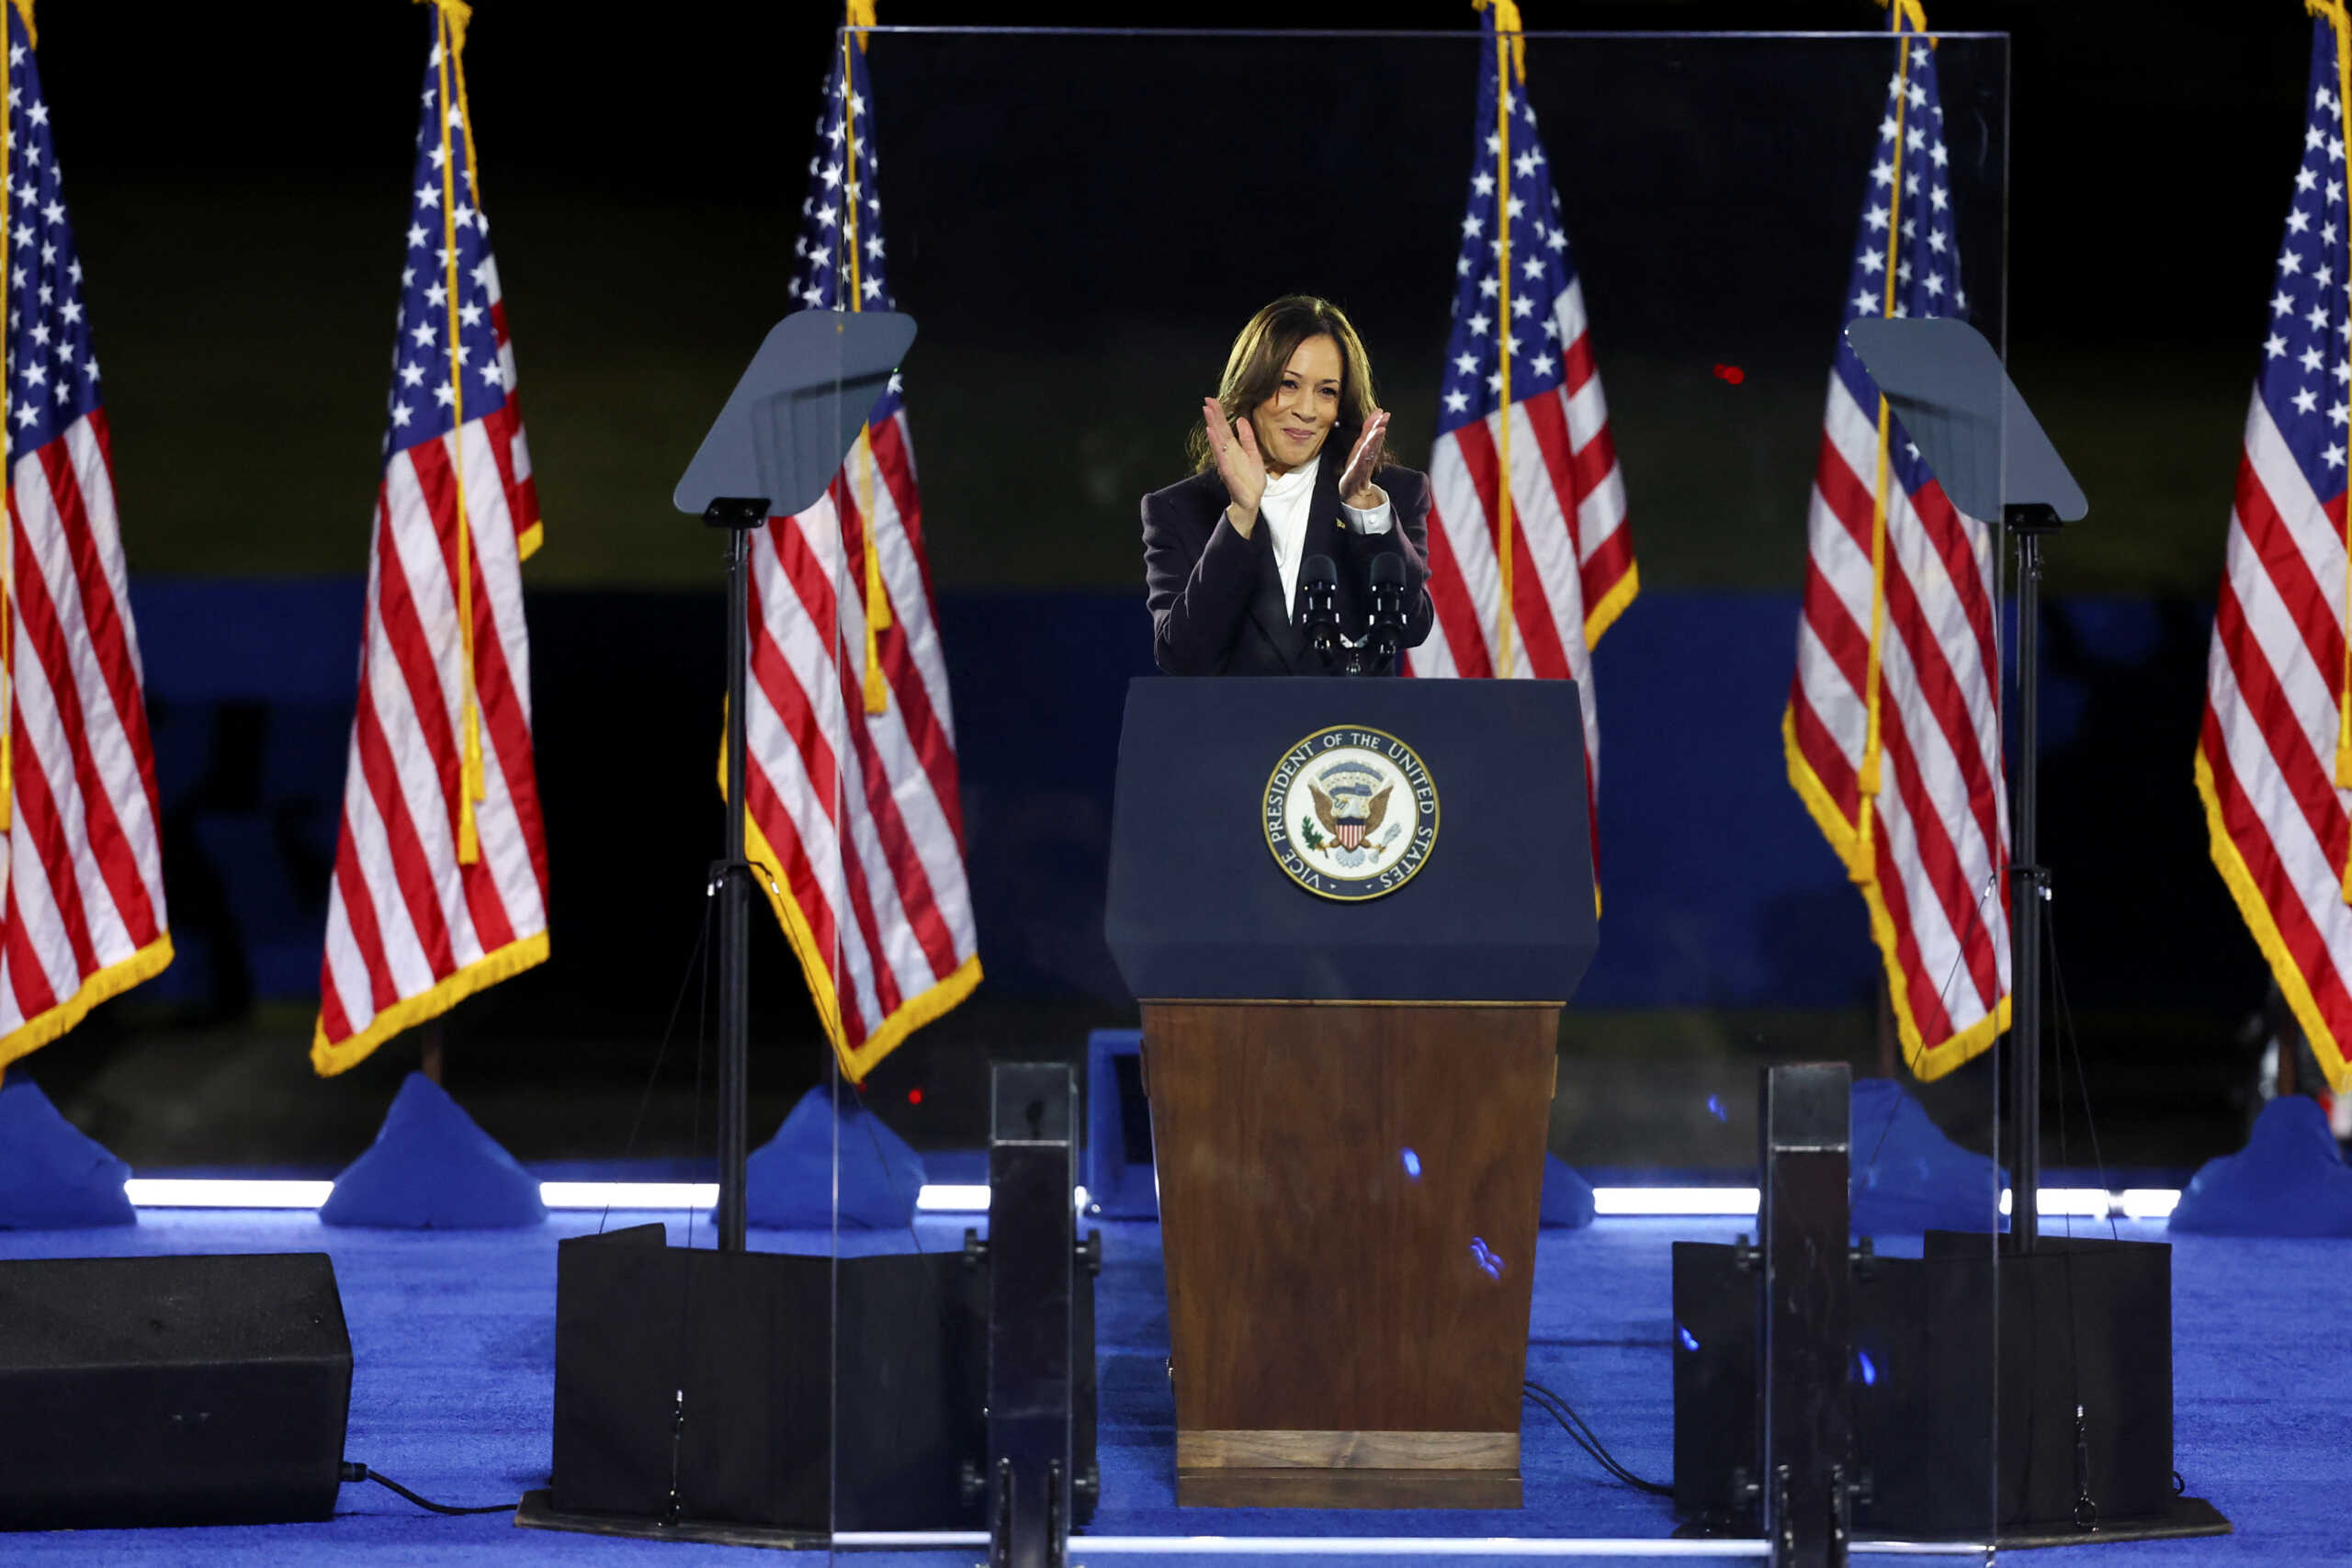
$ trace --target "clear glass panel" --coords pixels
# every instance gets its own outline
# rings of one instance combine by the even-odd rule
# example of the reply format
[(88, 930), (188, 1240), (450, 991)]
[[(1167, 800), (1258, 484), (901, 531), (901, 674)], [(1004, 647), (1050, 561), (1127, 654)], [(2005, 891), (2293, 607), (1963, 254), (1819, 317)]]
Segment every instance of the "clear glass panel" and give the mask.
[[(962, 842), (986, 983), (870, 1066), (836, 1155), (834, 1506), (844, 1528), (981, 1528), (985, 1498), (935, 1481), (975, 1452), (968, 1409), (926, 1438), (907, 1414), (986, 1388), (988, 1292), (1069, 1243), (1050, 1203), (967, 1267), (992, 1127), (1051, 1093), (991, 1104), (992, 1065), (1068, 1064), (1069, 1155), (1045, 1133), (998, 1148), (1000, 1176), (1066, 1156), (1103, 1261), (1068, 1305), (1080, 1404), (1096, 1401), (1095, 1495), (1074, 1505), (1096, 1534), (1659, 1539), (1680, 1530), (1752, 1536), (1768, 1495), (1761, 1337), (1776, 1348), (1777, 1443), (1808, 1424), (1871, 1484), (1847, 1503), (1856, 1538), (1991, 1539), (1996, 1389), (2000, 1102), (1994, 1066), (2008, 965), (2000, 705), (2013, 701), (2000, 536), (1953, 513), (1838, 334), (1853, 314), (1963, 315), (2004, 350), (2007, 56), (2005, 38), (1532, 35), (1500, 125), (1495, 45), (1476, 35), (1189, 35), (879, 29), (864, 58), (884, 221), (859, 240), (920, 330), (904, 388), (960, 778)], [(1243, 321), (1292, 290), (1337, 302), (1368, 353), (1394, 468), (1341, 539), (1342, 448), (1261, 503), (1264, 547), (1181, 495), (1158, 503), (1180, 558), (1240, 549), (1240, 592), (1201, 589), (1208, 647), (1160, 645), (1140, 586), (1139, 503), (1194, 472), (1187, 445)], [(1286, 613), (1321, 539), (1345, 568), (1435, 501), (1425, 674), (1495, 666), (1498, 430), (1470, 423), (1507, 327), (1513, 347), (1513, 670), (1586, 671), (1577, 636), (1595, 634), (1600, 910), (1593, 946), (1577, 712), (1563, 686), (1168, 681), (1159, 668), (1311, 658)], [(1850, 1144), (1849, 1199), (1875, 1258), (1849, 1267), (1826, 1229), (1815, 1254), (1846, 1303), (1765, 1326), (1758, 1299), (1788, 1264), (1740, 1252), (1774, 1168), (1777, 1231), (1836, 1224), (1837, 1166), (1814, 1149), (1823, 1117)], [(871, 1224), (849, 1207), (893, 1126), (923, 1158), (928, 1206), (909, 1225)], [(1762, 1161), (1766, 1069), (1805, 1061), (1844, 1066), (1852, 1089), (1810, 1109), (1793, 1078), (1772, 1092), (1792, 1147)], [(1309, 387), (1251, 437), (1347, 425)], [(857, 1283), (862, 1253), (956, 1254), (895, 1285)], [(890, 1318), (941, 1348), (893, 1381)]]

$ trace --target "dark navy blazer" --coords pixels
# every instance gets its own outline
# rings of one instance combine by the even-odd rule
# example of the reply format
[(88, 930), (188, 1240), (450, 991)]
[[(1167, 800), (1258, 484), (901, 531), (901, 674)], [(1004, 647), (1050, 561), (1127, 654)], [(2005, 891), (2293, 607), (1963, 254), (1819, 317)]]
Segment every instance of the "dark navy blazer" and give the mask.
[[(1145, 497), (1141, 507), (1148, 607), (1154, 619), (1154, 655), (1161, 671), (1172, 675), (1328, 673), (1295, 626), (1295, 603), (1285, 603), (1268, 526), (1262, 513), (1248, 539), (1238, 534), (1223, 515), (1231, 498), (1215, 468)], [(1364, 536), (1343, 527), (1337, 480), (1356, 433), (1343, 425), (1329, 436), (1310, 503), (1301, 561), (1320, 555), (1332, 558), (1338, 571), (1337, 604), (1341, 631), (1352, 639), (1364, 637), (1368, 626), (1367, 573), (1374, 555), (1388, 552), (1404, 560), (1407, 622), (1402, 646), (1416, 647), (1426, 637), (1432, 621), (1426, 559), (1430, 489), (1426, 475), (1397, 466), (1383, 467), (1374, 479), (1391, 499), (1392, 522), (1385, 536)]]

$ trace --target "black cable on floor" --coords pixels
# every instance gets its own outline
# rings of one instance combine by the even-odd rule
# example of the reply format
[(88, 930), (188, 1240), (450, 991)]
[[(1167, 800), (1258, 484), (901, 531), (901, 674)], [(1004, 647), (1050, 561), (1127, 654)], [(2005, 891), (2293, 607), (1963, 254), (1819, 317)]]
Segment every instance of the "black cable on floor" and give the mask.
[(1636, 1475), (1611, 1455), (1589, 1427), (1559, 1394), (1531, 1380), (1523, 1382), (1524, 1394), (1547, 1414), (1613, 1478), (1633, 1488), (1657, 1495), (1670, 1496), (1673, 1493), (1672, 1485), (1651, 1482)]
[(427, 1499), (401, 1484), (356, 1461), (344, 1461), (341, 1466), (341, 1480), (345, 1484), (375, 1482), (418, 1506), (442, 1515), (456, 1516), (514, 1512), (520, 1506), (520, 1501), (483, 1506), (461, 1506), (447, 1505)]

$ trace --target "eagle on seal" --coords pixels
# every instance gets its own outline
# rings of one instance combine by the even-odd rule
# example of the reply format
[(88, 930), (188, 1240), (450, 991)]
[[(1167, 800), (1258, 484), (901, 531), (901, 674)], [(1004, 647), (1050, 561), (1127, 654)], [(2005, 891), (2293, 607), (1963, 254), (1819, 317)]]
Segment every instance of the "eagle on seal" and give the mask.
[(1371, 796), (1363, 815), (1340, 818), (1329, 795), (1310, 780), (1307, 786), (1314, 801), (1316, 815), (1325, 829), (1347, 850), (1355, 850), (1383, 821), (1394, 784), (1384, 786)]

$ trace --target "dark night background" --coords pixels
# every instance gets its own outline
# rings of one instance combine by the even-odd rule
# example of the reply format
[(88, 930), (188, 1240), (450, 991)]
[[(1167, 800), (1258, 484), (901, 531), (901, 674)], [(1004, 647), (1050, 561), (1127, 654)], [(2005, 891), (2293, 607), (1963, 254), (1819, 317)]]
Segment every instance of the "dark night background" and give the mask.
[[(1159, 28), (1257, 26), (1261, 12), (1130, 6), (1118, 39), (883, 34), (871, 53), (892, 288), (924, 330), (907, 371), (931, 550), (951, 654), (988, 987), (882, 1066), (868, 1092), (918, 1143), (975, 1141), (988, 1054), (1075, 1051), (1088, 1027), (1130, 1021), (1093, 920), (1120, 687), (1149, 660), (1137, 587), (1134, 498), (1181, 475), (1184, 423), (1241, 318), (1272, 294), (1307, 288), (1347, 304), (1374, 350), (1403, 461), (1424, 461), (1472, 130), (1476, 17), (1449, 4), (1409, 18), (1456, 38), (1328, 37), (1176, 36)], [(40, 51), (114, 421), (120, 505), (155, 713), (177, 965), (23, 1064), (82, 1124), (141, 1168), (343, 1163), (363, 1145), (416, 1047), (398, 1040), (344, 1078), (311, 1080), (304, 1056), (343, 745), (427, 12), (398, 3), (139, 11), (47, 0)], [(1737, 1165), (1757, 1062), (1777, 1053), (1879, 1057), (1862, 911), (1782, 784), (1777, 736), (1828, 348), (1890, 51), (1882, 39), (1561, 38), (1536, 38), (1528, 66), (1595, 327), (1646, 591), (1600, 653), (1612, 936), (1566, 1026), (1555, 1147), (1594, 1165)], [(817, 92), (834, 42), (823, 7), (639, 6), (483, 0), (466, 51), (472, 109), (549, 541), (526, 570), (554, 884), (552, 962), (451, 1015), (449, 1087), (525, 1158), (707, 1149), (687, 964), (720, 817), (708, 791), (720, 682), (719, 553), (666, 494), (744, 355), (785, 308)], [(2151, 2), (2125, 27), (2093, 6), (1943, 0), (1929, 19), (1955, 34), (1939, 51), (1964, 271), (1975, 310), (2093, 499), (2092, 517), (2052, 547), (2044, 845), (2057, 875), (2060, 951), (2109, 1158), (2181, 1167), (2233, 1144), (2263, 969), (2209, 864), (2188, 770), (2235, 455), (2300, 127), (2312, 24), (2292, 0), (2222, 8)], [(1529, 4), (1531, 28), (1870, 30), (1884, 20), (1870, 4)], [(755, 1137), (821, 1068), (813, 1024), (782, 942), (762, 932), (755, 995)], [(1990, 1109), (1981, 1066), (1929, 1089), (1937, 1115), (1965, 1134)], [(886, 27), (970, 26), (961, 8), (885, 4)], [(988, 20), (1035, 27), (1083, 19), (1029, 6)]]

